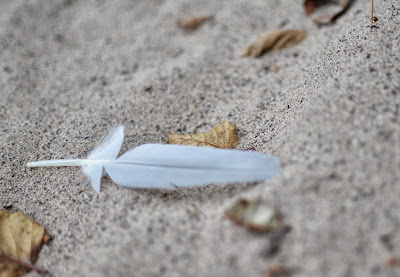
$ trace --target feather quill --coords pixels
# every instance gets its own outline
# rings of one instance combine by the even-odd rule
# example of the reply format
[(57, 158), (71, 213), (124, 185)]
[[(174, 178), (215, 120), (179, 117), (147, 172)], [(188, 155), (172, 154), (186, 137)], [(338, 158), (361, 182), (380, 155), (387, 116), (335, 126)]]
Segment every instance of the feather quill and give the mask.
[(238, 150), (218, 149), (181, 145), (155, 144), (145, 144), (132, 149), (117, 158), (124, 138), (124, 129), (122, 125), (112, 129), (99, 145), (89, 155), (87, 159), (68, 159), (28, 162), (27, 167), (58, 166), (81, 166), (83, 171), (96, 191), (100, 192), (101, 180), (104, 170), (116, 184), (126, 187), (136, 188), (171, 189), (178, 187), (189, 187), (214, 183), (252, 182), (265, 180), (279, 173), (281, 169), (280, 160), (276, 157), (260, 153)]

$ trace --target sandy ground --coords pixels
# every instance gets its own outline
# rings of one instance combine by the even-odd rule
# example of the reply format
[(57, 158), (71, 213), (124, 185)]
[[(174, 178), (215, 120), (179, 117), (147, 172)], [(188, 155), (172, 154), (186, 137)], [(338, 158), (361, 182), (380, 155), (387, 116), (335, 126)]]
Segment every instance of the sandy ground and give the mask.
[[(357, 0), (347, 13), (331, 26), (319, 27), (304, 15), (301, 0), (210, 1), (156, 0), (146, 1), (51, 1), (2, 0), (0, 8), (0, 208), (23, 212), (43, 225), (54, 239), (42, 249), (37, 266), (50, 270), (53, 276), (262, 276), (272, 264), (281, 263), (296, 269), (294, 276), (400, 276), (399, 268), (384, 266), (390, 256), (400, 257), (400, 30), (400, 3), (396, 1), (375, 1), (378, 28), (369, 28), (370, 0)], [(167, 132), (193, 132), (198, 125), (204, 124), (201, 130), (206, 130), (222, 120), (230, 120), (239, 127), (240, 148), (255, 147), (258, 151), (272, 153), (280, 158), (284, 166), (281, 175), (262, 183), (210, 186), (166, 192), (120, 188), (104, 177), (100, 196), (83, 179), (79, 168), (27, 169), (26, 162), (39, 159), (85, 157), (113, 124), (121, 122), (127, 129), (122, 152), (143, 143), (165, 142)], [(267, 258), (264, 254), (272, 237), (266, 235), (257, 235), (234, 225), (223, 217), (224, 211), (241, 197), (264, 198), (279, 206), (292, 230), (285, 238), (278, 253)], [(308, 38), (298, 46), (258, 58), (238, 59), (240, 52), (263, 31), (276, 28), (299, 28), (309, 31)], [(176, 27), (176, 18), (212, 13), (215, 19), (191, 34)]]

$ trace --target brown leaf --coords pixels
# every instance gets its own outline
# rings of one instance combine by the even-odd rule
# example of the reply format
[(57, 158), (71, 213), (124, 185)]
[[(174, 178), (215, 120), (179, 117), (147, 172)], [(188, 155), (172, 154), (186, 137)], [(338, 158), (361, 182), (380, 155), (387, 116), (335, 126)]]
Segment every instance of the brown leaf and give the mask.
[(292, 270), (291, 270), (284, 265), (280, 264), (276, 264), (272, 266), (271, 266), (269, 270), (265, 273), (264, 277), (287, 277), (291, 276)]
[(211, 16), (204, 16), (188, 18), (180, 19), (178, 21), (178, 25), (183, 28), (191, 31), (195, 30), (203, 24), (212, 18), (213, 16), (209, 15)]
[(237, 129), (236, 125), (228, 121), (222, 121), (208, 132), (204, 132), (197, 134), (188, 134), (184, 135), (168, 133), (168, 143), (171, 144), (189, 145), (196, 146), (205, 146), (215, 148), (236, 148), (238, 144), (239, 140), (237, 133)]
[(268, 51), (276, 51), (285, 48), (294, 46), (298, 44), (307, 37), (307, 32), (302, 30), (294, 30), (288, 29), (290, 30), (271, 30), (263, 33), (258, 37), (256, 41), (251, 44), (240, 56), (241, 57), (247, 56), (258, 57), (264, 53)]
[(310, 16), (314, 11), (316, 9), (320, 7), (331, 3), (333, 1), (331, 0), (305, 0), (304, 2), (304, 6), (306, 13), (307, 16)]
[(252, 231), (261, 232), (269, 232), (277, 229), (283, 225), (282, 215), (274, 208), (269, 205), (266, 201), (260, 199), (254, 200), (240, 199), (235, 205), (225, 212), (225, 216), (238, 225), (242, 226)]
[(319, 24), (328, 24), (334, 21), (344, 13), (345, 13), (350, 6), (353, 0), (305, 0), (304, 4), (304, 8), (307, 16), (312, 16), (313, 21)]
[(33, 264), (37, 261), (41, 247), (44, 241), (45, 231), (43, 227), (20, 212), (12, 213), (5, 210), (0, 210), (0, 277), (11, 276), (9, 277), (20, 276), (25, 272), (35, 268), (24, 262), (21, 260), (26, 260)]
[(50, 240), (52, 239), (46, 232), (43, 237), (43, 243), (45, 244)]
[(385, 263), (386, 266), (391, 267), (399, 266), (400, 264), (400, 259), (394, 256), (392, 256), (388, 258)]
[(280, 69), (280, 66), (275, 65), (273, 68), (273, 72), (276, 73), (278, 73)]

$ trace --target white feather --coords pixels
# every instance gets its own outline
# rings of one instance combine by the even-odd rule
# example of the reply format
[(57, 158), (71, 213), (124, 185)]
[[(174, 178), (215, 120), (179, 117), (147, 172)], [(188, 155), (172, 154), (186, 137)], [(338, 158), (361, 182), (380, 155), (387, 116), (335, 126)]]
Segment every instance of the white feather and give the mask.
[(87, 160), (63, 160), (41, 161), (28, 163), (28, 167), (43, 166), (80, 166), (96, 191), (100, 193), (100, 184), (103, 168), (114, 182), (119, 185), (132, 188), (144, 188), (173, 189), (177, 187), (187, 187), (215, 183), (250, 182), (265, 180), (280, 172), (281, 168), (279, 159), (272, 156), (254, 152), (178, 145), (146, 144), (135, 148), (116, 158), (121, 147), (123, 139), (123, 125), (111, 130), (102, 143), (92, 151)]
[[(94, 149), (89, 155), (87, 159), (90, 160), (115, 160), (117, 157), (123, 142), (124, 136), (124, 126), (120, 125), (121, 126), (111, 129), (107, 135), (101, 141), (99, 146)], [(84, 164), (82, 168), (83, 173), (87, 176), (91, 183), (94, 189), (99, 193), (101, 180), (103, 173), (103, 164)]]

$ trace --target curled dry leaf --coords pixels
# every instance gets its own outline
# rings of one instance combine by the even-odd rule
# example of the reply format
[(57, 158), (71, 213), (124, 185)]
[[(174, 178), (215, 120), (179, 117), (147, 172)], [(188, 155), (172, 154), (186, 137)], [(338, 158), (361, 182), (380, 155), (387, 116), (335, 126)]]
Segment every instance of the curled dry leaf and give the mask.
[(307, 32), (303, 30), (295, 30), (289, 29), (287, 30), (271, 30), (263, 33), (258, 37), (256, 41), (251, 44), (240, 56), (241, 57), (250, 56), (255, 57), (259, 57), (264, 53), (268, 51), (276, 51), (285, 48), (291, 47), (296, 45), (306, 38)]
[(331, 0), (305, 0), (304, 3), (304, 8), (307, 16), (310, 16), (316, 9), (320, 7), (331, 3), (333, 1)]
[(204, 132), (197, 134), (189, 134), (183, 135), (168, 133), (168, 143), (171, 144), (187, 145), (198, 146), (204, 146), (216, 148), (236, 148), (238, 144), (239, 140), (238, 135), (238, 131), (236, 125), (231, 122), (227, 121), (222, 121), (208, 132)]
[(345, 13), (351, 4), (352, 0), (305, 0), (304, 5), (305, 11), (308, 16), (312, 16), (313, 21), (319, 24), (328, 24), (334, 21), (344, 13)]
[(258, 232), (268, 232), (276, 230), (282, 226), (283, 222), (281, 214), (278, 212), (276, 208), (272, 207), (265, 201), (260, 199), (254, 200), (240, 199), (235, 205), (225, 212), (225, 216), (238, 225), (242, 226), (250, 230)]
[(213, 16), (209, 15), (211, 16), (204, 16), (188, 18), (179, 19), (178, 21), (178, 25), (183, 28), (191, 31), (195, 30), (203, 24), (212, 18)]
[(40, 272), (44, 272), (22, 261), (23, 260), (29, 261), (33, 265), (38, 259), (40, 250), (45, 240), (49, 238), (43, 227), (20, 212), (12, 213), (5, 210), (0, 210), (0, 276), (8, 276), (12, 277), (17, 276), (22, 276), (25, 272), (33, 269)]

